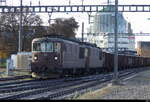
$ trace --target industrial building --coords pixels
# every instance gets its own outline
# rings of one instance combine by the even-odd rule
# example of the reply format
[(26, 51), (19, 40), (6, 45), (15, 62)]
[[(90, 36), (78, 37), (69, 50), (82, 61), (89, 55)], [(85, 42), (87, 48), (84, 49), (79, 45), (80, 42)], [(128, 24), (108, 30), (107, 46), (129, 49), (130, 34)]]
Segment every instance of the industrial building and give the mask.
[(139, 56), (150, 57), (150, 42), (144, 41), (140, 41), (138, 42), (137, 43), (137, 53)]
[[(88, 30), (87, 41), (93, 43), (98, 44), (96, 45), (102, 48), (106, 51), (110, 52), (114, 52), (114, 30), (115, 24), (114, 26), (115, 17), (113, 12), (103, 13), (99, 13), (99, 12), (95, 14), (93, 22)], [(118, 50), (121, 51), (135, 51), (135, 37), (132, 32), (131, 25), (131, 24), (127, 22), (127, 21), (124, 17), (122, 13), (118, 13)], [(114, 9), (113, 5), (112, 8), (113, 9)]]

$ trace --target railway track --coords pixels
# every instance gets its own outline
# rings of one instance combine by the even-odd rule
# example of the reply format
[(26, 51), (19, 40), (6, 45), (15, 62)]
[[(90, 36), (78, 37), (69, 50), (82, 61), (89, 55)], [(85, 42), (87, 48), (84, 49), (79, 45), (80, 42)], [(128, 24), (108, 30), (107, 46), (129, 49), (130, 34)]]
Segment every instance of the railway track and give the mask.
[[(31, 92), (26, 91), (28, 92), (23, 92), (22, 94), (18, 93), (20, 94), (11, 95), (6, 97), (1, 98), (0, 96), (0, 99), (16, 99), (22, 97), (26, 97), (24, 96), (39, 94), (45, 92), (52, 91), (52, 90), (66, 87), (70, 86), (74, 86), (74, 85), (83, 83), (85, 80), (86, 79), (79, 81), (80, 80), (72, 81), (70, 79), (68, 80), (63, 79), (61, 83), (61, 81), (56, 81), (54, 84), (54, 81), (49, 82), (45, 83), (42, 82), (43, 85), (37, 87), (37, 86), (33, 88), (36, 90), (32, 90)], [(17, 90), (18, 91), (21, 89), (21, 91), (24, 89), (19, 88), (19, 90)], [(6, 91), (5, 92), (9, 93), (7, 92), (9, 89)], [(31, 88), (29, 89), (31, 90)], [(16, 90), (15, 91), (16, 92)]]
[[(67, 97), (71, 97), (75, 94), (73, 93), (79, 92), (79, 94), (86, 92), (89, 90), (100, 88), (103, 86), (105, 86), (104, 83), (109, 83), (112, 79), (113, 75), (111, 72), (110, 74), (102, 75), (96, 75), (84, 77), (76, 78), (63, 79), (43, 80), (36, 80), (24, 81), (15, 83), (5, 84), (0, 84), (0, 99), (8, 100), (10, 99), (14, 100), (21, 99), (59, 99)], [(142, 70), (139, 69), (139, 70), (134, 69), (136, 70), (121, 71), (119, 77), (123, 77), (122, 78), (138, 72)]]
[[(101, 79), (96, 80), (92, 79), (94, 82), (87, 83), (84, 85), (79, 86), (79, 85), (71, 87), (64, 89), (64, 88), (57, 90), (54, 91), (54, 93), (48, 93), (50, 94), (46, 93), (49, 95), (43, 94), (45, 95), (39, 95), (42, 97), (37, 98), (39, 97), (33, 98), (34, 97), (29, 98), (28, 96), (28, 99), (63, 99), (69, 97), (67, 96), (71, 97), (75, 95), (73, 94), (77, 94), (75, 93), (78, 92), (78, 94), (82, 94), (89, 91), (99, 89), (107, 85), (112, 79), (112, 74), (110, 74), (105, 76), (104, 75), (103, 79), (99, 80)], [(133, 74), (139, 72), (136, 70), (132, 70), (134, 71), (129, 72), (131, 71), (128, 72), (128, 71), (125, 73), (121, 72), (123, 73), (118, 76), (122, 79), (126, 78), (126, 76), (130, 76), (130, 74)], [(139, 71), (141, 71), (140, 69)], [(25, 99), (27, 99), (26, 97)]]
[[(94, 90), (99, 89), (105, 86), (112, 81), (112, 75), (110, 75), (108, 76), (103, 77), (103, 79), (99, 80), (95, 80), (92, 82), (87, 83), (83, 85), (79, 86), (70, 87), (65, 89), (64, 88), (61, 90), (55, 91), (55, 93), (49, 94), (46, 98), (45, 96), (43, 97), (37, 98), (40, 99), (62, 99), (75, 96), (77, 91), (78, 95), (82, 94), (86, 92)], [(123, 79), (123, 77), (124, 77), (128, 75), (133, 74), (133, 72), (129, 72), (125, 73), (121, 75), (118, 76)]]

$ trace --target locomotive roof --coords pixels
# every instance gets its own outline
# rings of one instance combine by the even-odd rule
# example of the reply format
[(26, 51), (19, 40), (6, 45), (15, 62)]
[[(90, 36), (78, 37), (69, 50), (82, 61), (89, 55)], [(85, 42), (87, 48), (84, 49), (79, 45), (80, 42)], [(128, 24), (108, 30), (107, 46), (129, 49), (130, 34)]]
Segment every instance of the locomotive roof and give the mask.
[(36, 41), (42, 42), (43, 41), (54, 40), (54, 42), (57, 38), (57, 41), (63, 41), (61, 40), (74, 42), (76, 43), (85, 45), (93, 47), (100, 48), (95, 45), (97, 44), (93, 44), (86, 42), (82, 42), (77, 39), (73, 38), (66, 38), (62, 36), (47, 36), (45, 37), (37, 38), (33, 39), (32, 43), (33, 42), (37, 42)]

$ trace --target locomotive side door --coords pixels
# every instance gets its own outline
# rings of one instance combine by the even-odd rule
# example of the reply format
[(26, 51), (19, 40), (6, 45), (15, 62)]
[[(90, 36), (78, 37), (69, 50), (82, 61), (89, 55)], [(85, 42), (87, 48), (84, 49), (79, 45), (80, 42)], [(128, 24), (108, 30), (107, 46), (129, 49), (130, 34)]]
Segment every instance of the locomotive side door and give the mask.
[(89, 69), (87, 68), (89, 68), (90, 56), (90, 49), (89, 48), (85, 48), (84, 57), (85, 55), (85, 68)]

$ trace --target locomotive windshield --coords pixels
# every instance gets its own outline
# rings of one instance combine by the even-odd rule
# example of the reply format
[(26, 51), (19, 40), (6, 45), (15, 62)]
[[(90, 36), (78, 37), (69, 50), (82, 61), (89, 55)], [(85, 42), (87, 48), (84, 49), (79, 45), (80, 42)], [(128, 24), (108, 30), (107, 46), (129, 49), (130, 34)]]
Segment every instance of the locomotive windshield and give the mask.
[(56, 42), (34, 42), (33, 45), (33, 51), (44, 52), (60, 52), (60, 43)]

